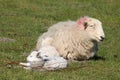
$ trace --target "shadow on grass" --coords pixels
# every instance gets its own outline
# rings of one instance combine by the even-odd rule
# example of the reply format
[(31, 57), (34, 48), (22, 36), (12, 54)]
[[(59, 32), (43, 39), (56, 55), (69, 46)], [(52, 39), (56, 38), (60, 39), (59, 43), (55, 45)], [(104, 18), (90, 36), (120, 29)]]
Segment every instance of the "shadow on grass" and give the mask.
[(105, 61), (106, 60), (105, 57), (99, 56), (93, 56), (95, 57), (88, 59), (91, 60), (96, 60), (94, 61), (100, 60)]

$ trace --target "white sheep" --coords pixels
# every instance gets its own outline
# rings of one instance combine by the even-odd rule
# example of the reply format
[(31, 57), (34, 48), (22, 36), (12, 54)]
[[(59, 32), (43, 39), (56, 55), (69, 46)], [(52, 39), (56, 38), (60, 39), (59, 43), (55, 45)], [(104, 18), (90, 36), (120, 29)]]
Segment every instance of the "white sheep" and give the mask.
[(49, 43), (47, 44), (53, 46), (58, 52), (60, 56), (61, 56), (67, 59), (82, 60), (88, 59), (96, 55), (96, 53), (98, 49), (98, 42), (103, 41), (103, 40), (105, 37), (102, 27), (102, 23), (98, 20), (94, 18), (88, 17), (83, 17), (81, 18), (76, 21), (72, 21), (60, 22), (51, 26), (46, 33), (45, 33), (41, 36), (39, 38), (36, 46), (36, 50), (39, 50), (42, 46), (42, 44), (43, 40), (49, 37), (52, 39), (46, 43)]
[(49, 70), (54, 70), (62, 68), (66, 68), (67, 66), (67, 61), (62, 57), (60, 57), (58, 53), (54, 47), (50, 46), (43, 46), (42, 49), (41, 47), (39, 51), (35, 51), (31, 52), (29, 56), (27, 58), (27, 63), (20, 63), (20, 65), (26, 66), (23, 68), (27, 69), (31, 70), (32, 69), (36, 69), (34, 68), (38, 69), (36, 68), (40, 69)]

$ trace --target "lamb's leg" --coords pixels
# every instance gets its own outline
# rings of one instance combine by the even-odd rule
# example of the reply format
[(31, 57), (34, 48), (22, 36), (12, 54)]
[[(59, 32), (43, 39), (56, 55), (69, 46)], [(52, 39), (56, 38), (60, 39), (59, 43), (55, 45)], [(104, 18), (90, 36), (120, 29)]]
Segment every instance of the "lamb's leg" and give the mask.
[(31, 70), (33, 68), (29, 67), (22, 67), (27, 70)]
[(23, 66), (23, 68), (27, 70), (31, 70), (33, 68), (29, 67), (31, 66), (30, 63), (24, 63), (20, 62), (19, 65), (22, 66)]
[(31, 66), (30, 63), (24, 63), (20, 62), (20, 65), (23, 66), (30, 67)]

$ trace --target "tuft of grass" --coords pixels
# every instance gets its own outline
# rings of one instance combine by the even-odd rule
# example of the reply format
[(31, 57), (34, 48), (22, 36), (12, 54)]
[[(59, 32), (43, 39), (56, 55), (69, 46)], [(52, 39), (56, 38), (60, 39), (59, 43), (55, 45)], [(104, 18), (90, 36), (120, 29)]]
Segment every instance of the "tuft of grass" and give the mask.
[[(120, 41), (119, 43), (120, 37), (119, 38), (120, 32), (120, 26), (119, 28), (120, 22), (119, 24), (120, 18), (120, 0), (0, 0), (0, 38), (4, 37), (5, 38), (15, 39), (15, 42), (0, 42), (0, 80), (119, 80), (120, 78), (120, 56), (119, 52), (120, 48)], [(35, 48), (36, 42), (39, 36), (40, 35), (46, 31), (51, 25), (60, 21), (72, 20), (76, 20), (80, 17), (83, 16), (87, 16), (85, 15), (89, 16), (94, 17), (102, 21), (104, 30), (106, 35), (106, 40), (102, 43), (99, 44), (99, 50), (98, 55), (106, 59), (104, 60), (106, 61), (100, 60), (93, 61), (95, 60), (93, 60), (87, 61), (83, 63), (70, 63), (68, 67), (68, 68), (62, 70), (52, 71), (47, 71), (43, 72), (37, 71), (28, 71), (21, 68), (16, 65), (7, 65), (7, 63), (12, 61), (14, 62), (25, 61), (27, 55)]]

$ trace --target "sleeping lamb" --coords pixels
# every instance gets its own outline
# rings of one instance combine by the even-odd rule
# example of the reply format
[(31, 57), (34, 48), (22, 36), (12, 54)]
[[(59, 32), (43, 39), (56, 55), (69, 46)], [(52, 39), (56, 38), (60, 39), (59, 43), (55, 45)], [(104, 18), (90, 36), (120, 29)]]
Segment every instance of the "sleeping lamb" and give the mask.
[(67, 62), (64, 58), (59, 56), (58, 53), (54, 47), (50, 46), (45, 46), (39, 49), (41, 50), (38, 51), (32, 51), (28, 57), (27, 58), (27, 63), (22, 63), (21, 61), (20, 65), (24, 66), (25, 69), (32, 70), (33, 69), (34, 71), (34, 69), (49, 70), (54, 70), (62, 68), (66, 68), (67, 66)]

